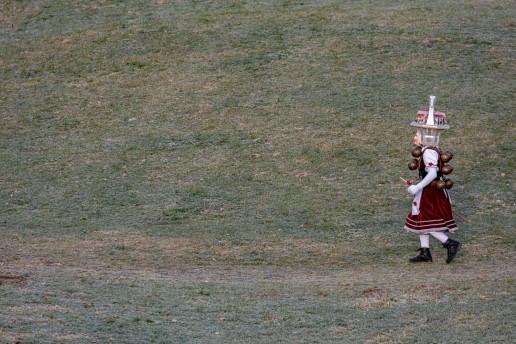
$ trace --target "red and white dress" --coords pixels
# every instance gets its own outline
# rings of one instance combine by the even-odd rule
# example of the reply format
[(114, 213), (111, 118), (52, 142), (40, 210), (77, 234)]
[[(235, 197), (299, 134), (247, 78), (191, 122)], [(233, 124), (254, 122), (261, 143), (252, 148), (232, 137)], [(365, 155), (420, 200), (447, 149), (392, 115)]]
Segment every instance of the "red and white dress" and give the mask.
[[(446, 189), (440, 190), (435, 186), (435, 183), (430, 183), (420, 190), (415, 193), (412, 206), (412, 212), (406, 217), (404, 229), (414, 233), (424, 234), (432, 232), (453, 232), (458, 229), (452, 214), (450, 194)], [(440, 178), (439, 167), (439, 155), (437, 151), (425, 147), (423, 150), (423, 156), (420, 173), (423, 179), (433, 168), (437, 173), (436, 181)]]

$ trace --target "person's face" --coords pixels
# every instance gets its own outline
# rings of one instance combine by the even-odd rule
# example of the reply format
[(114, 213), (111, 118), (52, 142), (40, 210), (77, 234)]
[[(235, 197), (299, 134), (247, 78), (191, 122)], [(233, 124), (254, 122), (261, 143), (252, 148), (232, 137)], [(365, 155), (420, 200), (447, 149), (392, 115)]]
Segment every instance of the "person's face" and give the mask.
[(421, 133), (418, 131), (417, 131), (414, 137), (414, 142), (417, 146), (421, 146)]

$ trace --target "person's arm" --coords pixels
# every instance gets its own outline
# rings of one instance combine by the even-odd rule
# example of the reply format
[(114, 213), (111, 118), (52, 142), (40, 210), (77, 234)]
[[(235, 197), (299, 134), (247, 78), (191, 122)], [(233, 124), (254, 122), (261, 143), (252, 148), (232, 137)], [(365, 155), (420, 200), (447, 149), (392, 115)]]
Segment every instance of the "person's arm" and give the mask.
[(407, 191), (413, 195), (414, 195), (432, 182), (437, 176), (437, 167), (433, 167), (431, 168), (427, 168), (428, 173), (425, 178), (418, 183), (419, 184), (408, 186)]
[(428, 185), (437, 178), (438, 160), (439, 159), (438, 154), (435, 150), (431, 149), (425, 149), (423, 153), (423, 158), (426, 168), (427, 175), (418, 184), (409, 186), (406, 190), (413, 195), (414, 195)]

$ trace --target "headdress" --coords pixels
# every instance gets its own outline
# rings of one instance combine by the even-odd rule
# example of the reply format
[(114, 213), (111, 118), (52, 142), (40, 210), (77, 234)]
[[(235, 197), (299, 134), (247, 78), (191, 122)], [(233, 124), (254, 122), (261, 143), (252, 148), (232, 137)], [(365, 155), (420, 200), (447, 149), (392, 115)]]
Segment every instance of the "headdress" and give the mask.
[(450, 127), (447, 123), (445, 113), (437, 112), (434, 113), (434, 103), (436, 97), (431, 95), (430, 98), (430, 105), (428, 110), (419, 110), (417, 113), (417, 117), (411, 122), (411, 126), (417, 127), (421, 134), (421, 144), (427, 146), (438, 146), (439, 142), (440, 136), (441, 131), (449, 129)]

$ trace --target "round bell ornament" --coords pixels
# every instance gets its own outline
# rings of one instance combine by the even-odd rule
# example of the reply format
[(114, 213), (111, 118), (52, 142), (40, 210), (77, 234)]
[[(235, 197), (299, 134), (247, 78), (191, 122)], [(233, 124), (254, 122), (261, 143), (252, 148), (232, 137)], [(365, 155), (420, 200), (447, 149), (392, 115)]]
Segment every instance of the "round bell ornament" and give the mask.
[(440, 181), (437, 181), (436, 185), (437, 189), (441, 190), (445, 189), (446, 185), (446, 183), (442, 180), (438, 180)]
[(442, 173), (446, 175), (451, 174), (453, 171), (453, 167), (450, 165), (444, 165), (442, 168)]
[(446, 163), (450, 161), (453, 157), (453, 153), (449, 151), (445, 151), (447, 152), (441, 154), (441, 160)]
[(443, 177), (443, 181), (444, 180), (446, 189), (450, 189), (452, 188), (454, 183), (453, 182), (451, 179), (447, 178), (445, 180)]
[(408, 164), (408, 168), (411, 170), (416, 170), (418, 167), (418, 161), (417, 159), (413, 159), (411, 160), (410, 160)]
[(413, 148), (411, 152), (412, 156), (416, 158), (420, 157), (422, 154), (422, 148), (418, 146), (417, 146)]

